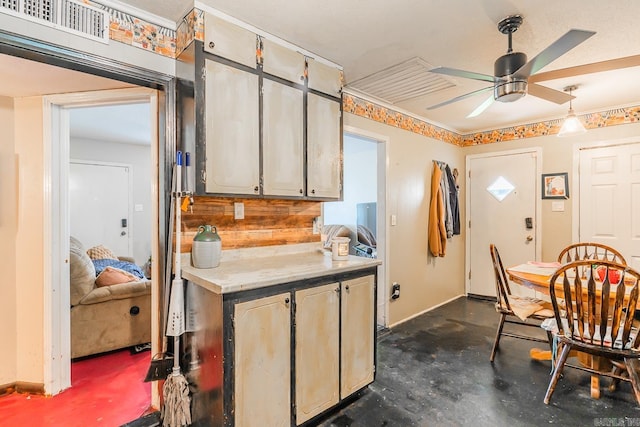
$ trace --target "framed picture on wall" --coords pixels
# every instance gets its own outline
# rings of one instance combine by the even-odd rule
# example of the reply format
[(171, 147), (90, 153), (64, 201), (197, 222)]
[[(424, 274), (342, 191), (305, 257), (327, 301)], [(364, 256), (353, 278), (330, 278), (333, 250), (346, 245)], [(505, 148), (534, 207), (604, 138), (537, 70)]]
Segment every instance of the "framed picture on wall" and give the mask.
[(568, 173), (551, 173), (549, 174), (542, 174), (542, 199), (569, 199)]

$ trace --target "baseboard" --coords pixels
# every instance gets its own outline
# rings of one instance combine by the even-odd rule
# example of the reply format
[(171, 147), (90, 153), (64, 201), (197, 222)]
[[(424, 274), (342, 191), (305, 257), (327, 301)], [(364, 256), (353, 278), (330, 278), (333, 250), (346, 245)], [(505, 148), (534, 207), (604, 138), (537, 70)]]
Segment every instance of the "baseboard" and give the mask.
[(496, 301), (496, 297), (494, 296), (489, 296), (477, 294), (469, 293), (467, 295), (468, 298), (479, 300), (492, 301)]
[(428, 308), (402, 320), (389, 325), (388, 328), (390, 329), (395, 327), (412, 319), (442, 306), (450, 302), (459, 298), (464, 297), (463, 293), (462, 295), (458, 295), (453, 297), (434, 306)]
[(17, 382), (0, 386), (0, 396), (2, 396), (16, 392), (21, 393), (25, 393), (37, 395), (44, 395), (44, 385), (42, 384), (26, 382)]

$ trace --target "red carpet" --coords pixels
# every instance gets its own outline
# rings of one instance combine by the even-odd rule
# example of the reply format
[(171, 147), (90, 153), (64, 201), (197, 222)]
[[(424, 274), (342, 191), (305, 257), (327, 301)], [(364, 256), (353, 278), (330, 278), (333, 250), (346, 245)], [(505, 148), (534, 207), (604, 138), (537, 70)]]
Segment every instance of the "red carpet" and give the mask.
[(72, 387), (53, 397), (47, 397), (15, 393), (0, 398), (0, 426), (28, 426), (39, 427), (62, 426), (66, 427), (119, 426), (142, 416), (150, 406), (151, 384), (143, 382), (150, 363), (150, 350), (133, 355), (126, 349), (98, 357), (85, 359), (72, 363)]

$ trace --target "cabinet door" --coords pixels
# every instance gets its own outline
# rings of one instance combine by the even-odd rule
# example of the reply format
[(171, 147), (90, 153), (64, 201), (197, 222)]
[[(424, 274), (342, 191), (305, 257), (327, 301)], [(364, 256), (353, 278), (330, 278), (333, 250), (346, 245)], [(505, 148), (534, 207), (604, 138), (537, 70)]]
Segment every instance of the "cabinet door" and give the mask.
[(296, 423), (300, 424), (338, 403), (339, 399), (339, 297), (340, 286), (338, 282), (302, 290), (296, 292), (295, 334), (296, 376), (295, 380), (296, 400)]
[(205, 192), (210, 193), (243, 194), (259, 194), (259, 101), (258, 76), (211, 60), (205, 60), (206, 74), (205, 88), (206, 120), (206, 179)]
[(308, 84), (309, 88), (325, 93), (335, 97), (340, 97), (342, 86), (342, 71), (336, 68), (319, 62), (310, 58), (308, 61)]
[(291, 349), (290, 330), (291, 314), (289, 299), (290, 293), (287, 293), (236, 304), (234, 312), (235, 341), (234, 370), (235, 427), (256, 426), (256, 419), (263, 426), (289, 426), (291, 422), (290, 387)]
[(274, 75), (298, 84), (304, 84), (305, 64), (305, 57), (300, 53), (289, 49), (283, 46), (277, 44), (267, 39), (263, 39), (263, 72)]
[(216, 16), (209, 14), (205, 14), (204, 45), (205, 51), (234, 61), (250, 67), (255, 68), (256, 64), (256, 58), (257, 36), (253, 32), (224, 20)]
[(308, 97), (307, 135), (307, 196), (320, 198), (339, 199), (341, 195), (342, 165), (340, 103), (309, 92)]
[(299, 89), (281, 84), (265, 78), (263, 84), (263, 195), (296, 196), (302, 197), (304, 193), (304, 185), (303, 166), (304, 162), (303, 149), (303, 92)]
[(374, 307), (375, 303), (374, 288), (374, 276), (372, 275), (342, 282), (341, 296), (342, 300), (341, 317), (341, 399), (345, 398), (372, 382), (374, 378), (374, 362), (375, 328)]

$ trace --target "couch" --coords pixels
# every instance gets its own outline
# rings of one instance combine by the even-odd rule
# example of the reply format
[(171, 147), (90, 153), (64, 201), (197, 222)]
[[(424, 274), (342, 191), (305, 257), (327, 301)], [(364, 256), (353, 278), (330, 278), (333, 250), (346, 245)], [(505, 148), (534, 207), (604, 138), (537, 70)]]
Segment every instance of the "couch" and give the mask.
[[(86, 250), (78, 239), (71, 237), (70, 242), (70, 297), (71, 309), (70, 313), (71, 333), (71, 357), (76, 358), (151, 342), (151, 281), (145, 278), (104, 286), (96, 285), (96, 271), (93, 260), (89, 256)], [(131, 258), (121, 258), (121, 260), (132, 262)]]

